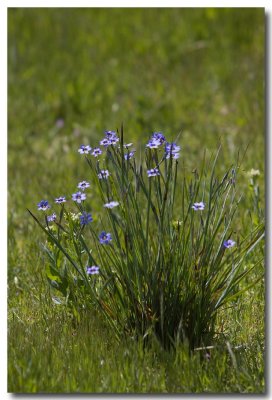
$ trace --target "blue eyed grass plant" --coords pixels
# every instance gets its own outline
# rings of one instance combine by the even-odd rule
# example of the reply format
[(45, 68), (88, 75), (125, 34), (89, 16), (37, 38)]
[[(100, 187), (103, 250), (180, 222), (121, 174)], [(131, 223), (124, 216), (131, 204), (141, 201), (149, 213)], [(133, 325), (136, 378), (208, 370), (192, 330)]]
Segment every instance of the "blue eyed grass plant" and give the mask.
[[(155, 132), (146, 146), (144, 162), (137, 163), (134, 150), (124, 143), (123, 127), (120, 134), (108, 130), (100, 143), (101, 148), (82, 145), (78, 151), (86, 158), (91, 185), (84, 180), (77, 187), (87, 191), (74, 193), (71, 198), (78, 214), (73, 213), (63, 197), (56, 198), (56, 203), (60, 203), (58, 217), (49, 219), (47, 212), (50, 206), (47, 200), (42, 200), (38, 205), (38, 210), (45, 213), (45, 222), (29, 211), (47, 236), (45, 248), (49, 262), (46, 272), (49, 283), (60, 292), (64, 301), (75, 309), (80, 305), (87, 307), (96, 307), (101, 311), (119, 339), (127, 335), (148, 340), (149, 335), (155, 335), (166, 349), (178, 342), (187, 341), (192, 349), (201, 346), (210, 345), (215, 336), (218, 310), (240, 296), (251, 286), (255, 284), (256, 279), (245, 286), (240, 284), (262, 259), (256, 260), (255, 264), (249, 263), (249, 255), (264, 237), (263, 224), (259, 224), (247, 237), (235, 237), (235, 214), (239, 206), (240, 199), (237, 194), (236, 181), (239, 166), (231, 166), (221, 178), (216, 171), (220, 150), (209, 163), (204, 157), (201, 169), (189, 174), (179, 165), (180, 147), (175, 143), (168, 143), (161, 132)], [(101, 212), (94, 217), (88, 199), (89, 187), (97, 186)]]

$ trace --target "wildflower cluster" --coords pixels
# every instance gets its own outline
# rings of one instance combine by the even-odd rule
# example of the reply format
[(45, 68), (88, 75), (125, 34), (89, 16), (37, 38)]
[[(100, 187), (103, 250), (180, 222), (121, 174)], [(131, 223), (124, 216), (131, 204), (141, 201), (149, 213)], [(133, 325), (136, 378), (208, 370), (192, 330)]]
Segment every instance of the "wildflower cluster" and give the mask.
[[(80, 214), (69, 213), (69, 218), (74, 222), (79, 221), (79, 224), (82, 228), (87, 225), (93, 222), (92, 214), (86, 211), (84, 202), (86, 201), (87, 195), (85, 191), (91, 187), (90, 183), (85, 180), (78, 183), (77, 188), (79, 190), (71, 195), (71, 199), (77, 206), (80, 211)], [(102, 155), (103, 153), (100, 147), (95, 147), (93, 148), (89, 145), (81, 145), (78, 150), (79, 154), (96, 158)], [(100, 141), (100, 145), (106, 147), (116, 145), (119, 141), (116, 131), (106, 131), (104, 134), (104, 138)], [(101, 245), (107, 245), (112, 241), (112, 237), (111, 233), (107, 233), (103, 231), (96, 237)], [(47, 212), (52, 207), (47, 200), (42, 200), (36, 205), (39, 211)], [(99, 168), (97, 172), (98, 179), (107, 180), (110, 175), (108, 170)], [(67, 212), (64, 206), (67, 201), (66, 196), (60, 196), (55, 198), (55, 203), (61, 205), (63, 210), (67, 215)], [(52, 215), (45, 214), (46, 224), (57, 222), (58, 217), (55, 211)], [(112, 200), (104, 203), (104, 208), (111, 210), (121, 204), (117, 201)], [(86, 271), (87, 275), (99, 274), (99, 266), (87, 266)], [(134, 156), (135, 151), (131, 151), (126, 154), (124, 158), (128, 160)], [(123, 146), (127, 149), (133, 144), (131, 143)], [(60, 226), (61, 221), (59, 217), (58, 225)]]
[(86, 154), (84, 155), (90, 154), (96, 157), (100, 156), (102, 154), (102, 150), (98, 147), (96, 147), (92, 149), (92, 147), (88, 145), (81, 145), (78, 151), (81, 154)]
[(104, 139), (100, 141), (100, 145), (104, 146), (105, 147), (112, 145), (116, 145), (119, 140), (119, 139), (115, 131), (105, 131), (105, 135)]
[(179, 146), (174, 142), (167, 142), (165, 136), (160, 132), (156, 132), (154, 133), (153, 133), (151, 138), (147, 144), (146, 147), (150, 148), (151, 149), (157, 149), (161, 147), (164, 147), (165, 153), (165, 158), (168, 159), (170, 158), (177, 159), (179, 158), (180, 154), (181, 147)]
[[(145, 163), (138, 163), (132, 143), (125, 144), (122, 130), (119, 138), (118, 131), (104, 131), (104, 136), (94, 148), (87, 144), (79, 146), (78, 152), (86, 159), (91, 177), (78, 183), (75, 193), (54, 198), (59, 210), (48, 215), (48, 211), (51, 207), (48, 200), (41, 200), (37, 205), (38, 210), (45, 214), (45, 223), (30, 213), (50, 240), (47, 250), (52, 267), (47, 276), (55, 291), (56, 285), (66, 299), (73, 290), (78, 290), (75, 296), (71, 295), (71, 301), (80, 301), (98, 307), (115, 330), (119, 339), (124, 331), (132, 335), (147, 337), (152, 330), (164, 346), (169, 346), (177, 339), (188, 338), (191, 348), (210, 342), (214, 335), (218, 309), (240, 293), (239, 282), (249, 272), (240, 270), (245, 258), (262, 238), (262, 228), (258, 228), (246, 239), (234, 241), (231, 225), (239, 203), (235, 198), (236, 185), (230, 184), (230, 178), (236, 171), (232, 166), (220, 180), (215, 170), (217, 154), (211, 171), (203, 169), (197, 176), (190, 175), (185, 170), (181, 185), (178, 179), (178, 166), (181, 148), (175, 141), (168, 141), (162, 132), (154, 132), (145, 147)], [(94, 189), (93, 194), (99, 193), (100, 199), (95, 198), (98, 215), (92, 211), (88, 192)], [(73, 268), (70, 288), (66, 272), (66, 262), (60, 260), (59, 253)], [(69, 202), (76, 209), (77, 213), (69, 211)]]

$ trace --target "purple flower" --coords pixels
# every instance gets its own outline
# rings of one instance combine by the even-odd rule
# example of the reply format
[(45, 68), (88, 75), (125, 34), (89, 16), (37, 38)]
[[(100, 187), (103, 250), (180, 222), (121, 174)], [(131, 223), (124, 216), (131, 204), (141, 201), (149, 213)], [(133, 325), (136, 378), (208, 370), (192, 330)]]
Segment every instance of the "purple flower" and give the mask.
[(171, 143), (167, 142), (165, 146), (165, 151), (166, 159), (169, 159), (170, 157), (174, 159), (178, 159), (180, 154), (179, 153), (181, 147), (177, 145), (177, 144), (173, 142)]
[(93, 219), (90, 213), (84, 212), (83, 211), (82, 215), (79, 216), (80, 220), (80, 224), (82, 225), (86, 225), (91, 222), (93, 221)]
[(66, 198), (64, 196), (60, 196), (62, 197), (55, 198), (55, 203), (60, 204), (66, 202)]
[(155, 132), (152, 134), (152, 138), (151, 138), (146, 146), (147, 147), (152, 148), (150, 149), (155, 148), (155, 149), (161, 146), (165, 141), (165, 136), (160, 132)]
[(201, 202), (197, 203), (197, 202), (193, 204), (192, 209), (196, 210), (194, 211), (200, 210), (204, 210), (205, 206), (205, 203)]
[(119, 140), (119, 139), (115, 131), (105, 131), (105, 137), (104, 139), (100, 141), (100, 144), (104, 146), (115, 145)]
[(112, 237), (110, 233), (107, 233), (104, 231), (103, 230), (99, 236), (99, 240), (101, 244), (109, 244), (110, 241), (112, 241)]
[(148, 177), (159, 176), (160, 174), (160, 173), (158, 169), (159, 168), (155, 168), (153, 169), (147, 170)]
[(77, 192), (78, 193), (72, 194), (72, 200), (76, 201), (77, 203), (81, 203), (82, 201), (86, 199), (86, 195), (85, 193)]
[(111, 145), (115, 145), (119, 140), (119, 138), (118, 137), (114, 137), (114, 138), (109, 139), (109, 141)]
[(109, 171), (107, 170), (101, 170), (99, 174), (98, 173), (98, 178), (101, 179), (107, 179), (109, 176)]
[(104, 139), (100, 141), (100, 145), (105, 146), (105, 147), (110, 145), (111, 144), (110, 141), (106, 138), (104, 138)]
[(125, 144), (122, 146), (126, 148), (126, 149), (134, 144), (132, 143), (127, 143), (129, 144)]
[(53, 215), (47, 216), (47, 221), (50, 222), (54, 222), (55, 221), (57, 217), (55, 213), (51, 214)]
[(180, 155), (179, 153), (172, 153), (168, 152), (170, 153), (165, 153), (166, 155), (166, 159), (169, 159), (171, 157), (173, 159), (177, 159), (181, 156)]
[(147, 147), (151, 148), (149, 149), (157, 148), (161, 145), (160, 141), (156, 139), (151, 139), (146, 146)]
[(77, 187), (82, 190), (84, 190), (89, 187), (90, 187), (90, 184), (88, 182), (84, 181), (83, 181), (79, 183)]
[(115, 131), (111, 131), (109, 130), (110, 131), (105, 131), (105, 135), (107, 138), (108, 139), (113, 139), (117, 138), (119, 140)]
[(79, 153), (82, 154), (86, 154), (90, 153), (92, 148), (88, 145), (81, 145), (79, 149), (78, 150)]
[(97, 147), (98, 148), (94, 148), (92, 153), (91, 154), (96, 157), (102, 154), (102, 150), (101, 149)]
[(234, 246), (235, 246), (236, 242), (230, 239), (229, 239), (225, 241), (224, 240), (223, 246), (226, 248), (230, 248)]
[(99, 274), (99, 267), (97, 266), (90, 266), (92, 267), (87, 267), (86, 271), (88, 275)]
[(111, 209), (119, 205), (119, 202), (115, 201), (111, 201), (111, 202), (104, 204), (105, 209), (106, 208), (110, 208)]
[(50, 206), (47, 200), (42, 200), (36, 205), (38, 206), (38, 210), (46, 211), (47, 210), (51, 207)]
[(170, 153), (172, 154), (176, 153), (180, 151), (181, 147), (179, 146), (174, 142), (171, 143), (167, 142), (165, 146), (165, 149), (166, 153)]
[(126, 154), (124, 154), (124, 156), (125, 160), (129, 160), (130, 159), (134, 156), (135, 152), (136, 151), (131, 151), (133, 152), (130, 152)]
[(152, 134), (152, 138), (159, 141), (160, 143), (161, 144), (165, 142), (166, 140), (164, 135), (160, 132), (155, 132)]

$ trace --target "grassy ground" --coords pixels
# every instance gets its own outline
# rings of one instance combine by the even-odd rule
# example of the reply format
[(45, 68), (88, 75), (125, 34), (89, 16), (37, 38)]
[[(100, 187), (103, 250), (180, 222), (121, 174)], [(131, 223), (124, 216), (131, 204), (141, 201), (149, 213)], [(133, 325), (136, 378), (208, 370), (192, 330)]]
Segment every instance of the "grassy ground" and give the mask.
[[(237, 222), (237, 230), (244, 234), (250, 230), (253, 222), (261, 217), (261, 212), (254, 208), (254, 196), (245, 172), (253, 168), (260, 170), (260, 210), (264, 205), (264, 13), (263, 9), (66, 9), (9, 9), (8, 21), (9, 37), (9, 113), (8, 117), (9, 131), (9, 257), (8, 261), (9, 295), (9, 372), (8, 391), (13, 392), (246, 392), (264, 392), (264, 281), (259, 282), (244, 298), (222, 313), (218, 326), (225, 332), (221, 348), (212, 351), (210, 361), (202, 361), (200, 352), (189, 358), (185, 347), (179, 348), (176, 354), (164, 352), (154, 340), (150, 349), (143, 352), (140, 343), (129, 342), (118, 345), (98, 316), (92, 313), (82, 315), (80, 323), (76, 323), (63, 307), (53, 304), (44, 274), (44, 256), (40, 244), (44, 239), (27, 214), (26, 208), (34, 209), (39, 200), (73, 192), (75, 182), (85, 179), (86, 166), (76, 153), (79, 144), (96, 142), (105, 129), (116, 129), (123, 121), (127, 138), (140, 146), (154, 130), (161, 130), (171, 139), (181, 132), (179, 140), (187, 171), (198, 166), (203, 150), (214, 151), (220, 139), (224, 149), (219, 163), (223, 171), (247, 148), (238, 182), (245, 195)], [(226, 340), (233, 346), (246, 344), (246, 350), (227, 350)], [(262, 265), (249, 279), (263, 273)]]

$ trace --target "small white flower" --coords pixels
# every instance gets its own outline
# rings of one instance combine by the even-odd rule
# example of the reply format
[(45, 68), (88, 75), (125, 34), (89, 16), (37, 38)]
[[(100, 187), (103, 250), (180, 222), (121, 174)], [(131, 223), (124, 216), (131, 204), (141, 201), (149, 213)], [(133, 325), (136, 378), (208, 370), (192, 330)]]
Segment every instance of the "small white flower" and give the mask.
[(260, 175), (260, 173), (259, 169), (254, 169), (252, 168), (251, 170), (247, 172), (247, 175), (250, 177), (255, 177)]

